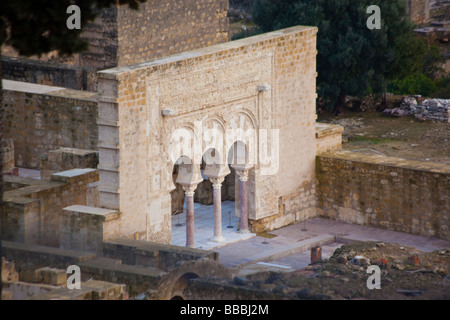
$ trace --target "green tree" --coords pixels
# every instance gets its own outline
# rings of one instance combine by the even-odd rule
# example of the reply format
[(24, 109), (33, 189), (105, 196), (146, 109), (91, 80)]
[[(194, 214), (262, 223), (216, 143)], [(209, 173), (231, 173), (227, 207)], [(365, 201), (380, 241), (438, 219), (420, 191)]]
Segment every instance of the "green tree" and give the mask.
[[(94, 20), (100, 9), (105, 8), (118, 3), (122, 5), (126, 4), (133, 9), (138, 9), (139, 3), (147, 0), (38, 0), (22, 0), (18, 1), (4, 0), (0, 2), (0, 79), (1, 81), (1, 48), (4, 44), (14, 47), (22, 56), (40, 55), (55, 50), (62, 56), (68, 55), (85, 50), (87, 46), (86, 42), (79, 37), (84, 27), (89, 22)], [(66, 22), (70, 15), (65, 12), (70, 5), (78, 5), (81, 12), (80, 19), (81, 29), (75, 29), (71, 30), (67, 28)], [(1, 251), (3, 204), (3, 181), (1, 173), (3, 169), (3, 160), (2, 151), (0, 153), (0, 259), (2, 255)], [(3, 115), (0, 111), (0, 142), (3, 137)], [(2, 106), (2, 85), (0, 81), (0, 106)], [(0, 278), (0, 300), (2, 290)]]
[[(426, 49), (425, 43), (413, 35), (413, 23), (406, 17), (405, 4), (402, 0), (284, 0), (273, 2), (269, 0), (256, 0), (253, 11), (253, 17), (256, 24), (265, 31), (270, 31), (295, 25), (308, 25), (317, 26), (319, 30), (317, 43), (318, 51), (317, 61), (318, 77), (318, 94), (327, 104), (332, 111), (339, 112), (344, 105), (346, 95), (363, 96), (370, 91), (379, 94), (384, 94), (388, 82), (393, 79), (406, 76), (421, 70)], [(371, 30), (367, 28), (367, 19), (371, 16), (366, 11), (370, 5), (378, 5), (381, 10), (381, 29), (375, 29)]]

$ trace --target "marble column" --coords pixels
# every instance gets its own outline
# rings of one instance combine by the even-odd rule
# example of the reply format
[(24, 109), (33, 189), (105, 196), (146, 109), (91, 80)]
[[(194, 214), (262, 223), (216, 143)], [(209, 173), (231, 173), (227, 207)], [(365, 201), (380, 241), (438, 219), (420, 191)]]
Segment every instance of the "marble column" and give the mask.
[(218, 242), (223, 242), (224, 240), (222, 233), (222, 212), (221, 207), (222, 209), (221, 191), (222, 183), (225, 179), (224, 177), (212, 178), (211, 176), (210, 180), (213, 186), (213, 192), (214, 214), (214, 235), (211, 241)]
[(239, 197), (240, 201), (240, 228), (239, 232), (242, 233), (249, 233), (248, 219), (248, 170), (241, 171), (237, 170), (236, 169), (236, 174), (238, 175), (240, 182), (240, 193)]
[(194, 196), (195, 190), (197, 187), (197, 185), (187, 185), (182, 187), (185, 192), (186, 198), (186, 247), (194, 248), (195, 246), (194, 233)]

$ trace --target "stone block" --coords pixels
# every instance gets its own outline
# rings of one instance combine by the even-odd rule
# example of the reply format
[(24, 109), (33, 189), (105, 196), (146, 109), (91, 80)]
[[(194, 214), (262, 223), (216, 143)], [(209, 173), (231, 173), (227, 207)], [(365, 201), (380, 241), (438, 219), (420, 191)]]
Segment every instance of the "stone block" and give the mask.
[(67, 281), (67, 274), (66, 270), (47, 267), (36, 269), (36, 273), (41, 281), (41, 283), (50, 285), (59, 286), (65, 286)]

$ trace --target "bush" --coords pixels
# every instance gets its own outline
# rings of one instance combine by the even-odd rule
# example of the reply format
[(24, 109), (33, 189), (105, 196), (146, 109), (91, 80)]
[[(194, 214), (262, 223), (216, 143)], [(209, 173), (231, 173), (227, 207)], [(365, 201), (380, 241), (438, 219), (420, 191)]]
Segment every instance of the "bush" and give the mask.
[(450, 99), (450, 77), (446, 77), (448, 78), (443, 78), (436, 81), (436, 84), (438, 88), (438, 90), (433, 93), (432, 96), (433, 98)]
[(422, 73), (418, 73), (406, 77), (402, 79), (393, 81), (388, 87), (388, 91), (392, 92), (397, 95), (415, 95), (430, 96), (439, 89), (438, 88), (434, 81), (426, 76)]

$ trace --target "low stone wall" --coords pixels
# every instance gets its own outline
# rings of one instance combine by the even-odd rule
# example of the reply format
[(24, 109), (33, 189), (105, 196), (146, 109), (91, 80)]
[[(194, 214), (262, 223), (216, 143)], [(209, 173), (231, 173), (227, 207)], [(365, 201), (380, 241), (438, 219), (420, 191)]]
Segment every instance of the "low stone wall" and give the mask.
[(105, 241), (116, 238), (119, 226), (119, 212), (112, 210), (78, 205), (74, 205), (69, 207), (64, 208), (61, 213), (59, 231), (60, 229), (60, 248), (65, 249), (70, 249), (91, 252), (101, 254), (103, 250), (103, 241)]
[(320, 154), (325, 152), (334, 150), (341, 149), (342, 145), (342, 133), (344, 129), (342, 126), (333, 124), (322, 123), (316, 122), (316, 141), (317, 145), (316, 154)]
[(57, 172), (68, 171), (66, 170), (81, 168), (91, 168), (96, 169), (98, 164), (98, 151), (77, 149), (71, 148), (59, 148), (61, 149), (51, 150), (48, 155), (41, 158), (40, 168), (41, 170), (41, 179), (47, 180), (51, 178), (51, 175)]
[(84, 261), (90, 260), (95, 258), (95, 254), (83, 252), (79, 252), (70, 250), (63, 250), (56, 248), (30, 244), (2, 240), (2, 254), (7, 260), (14, 261), (19, 277), (19, 281), (29, 281), (25, 274), (27, 268), (32, 270), (32, 277), (34, 277), (35, 270), (48, 266), (64, 269), (71, 265), (77, 265)]
[(88, 185), (99, 180), (98, 171), (94, 169), (76, 169), (54, 174), (51, 181), (46, 181), (9, 176), (4, 176), (5, 182), (12, 186), (17, 185), (20, 187), (11, 189), (3, 194), (4, 200), (2, 215), (3, 220), (2, 231), (2, 239), (5, 240), (52, 246), (59, 246), (59, 220), (62, 209), (65, 207), (76, 204), (81, 205), (86, 205), (87, 198), (86, 196)]
[(397, 158), (363, 154), (343, 151), (320, 154), (316, 159), (318, 191), (318, 211), (319, 215), (346, 222), (377, 227), (385, 229), (445, 239), (450, 240), (450, 165), (413, 161)]
[(219, 253), (212, 251), (208, 251), (192, 248), (181, 247), (137, 240), (123, 239), (117, 239), (108, 241), (103, 244), (103, 255), (109, 258), (120, 259), (125, 264), (157, 268), (161, 270), (168, 270), (178, 265), (180, 261), (209, 260), (219, 263)]

